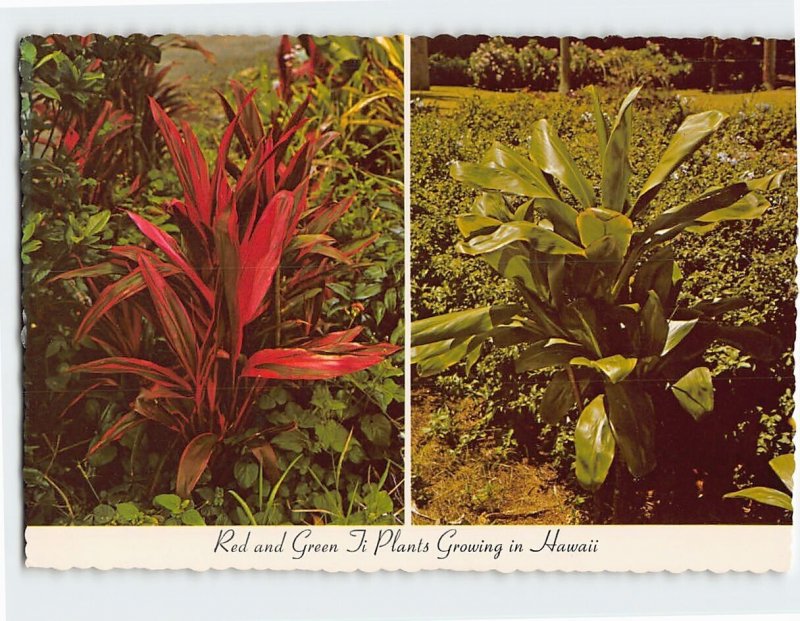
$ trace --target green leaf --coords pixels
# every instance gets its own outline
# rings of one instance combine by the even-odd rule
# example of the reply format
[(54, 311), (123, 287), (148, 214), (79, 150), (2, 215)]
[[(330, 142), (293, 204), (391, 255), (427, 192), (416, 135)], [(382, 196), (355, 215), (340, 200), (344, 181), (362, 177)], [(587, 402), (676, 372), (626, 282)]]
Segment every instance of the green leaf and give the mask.
[(571, 241), (576, 243), (580, 240), (577, 227), (577, 219), (579, 212), (563, 201), (556, 199), (545, 199), (534, 199), (534, 207), (542, 212), (545, 218), (552, 222), (554, 232)]
[(672, 238), (703, 216), (715, 210), (731, 206), (748, 193), (747, 185), (741, 182), (719, 189), (710, 190), (698, 198), (685, 204), (666, 210), (647, 227), (642, 235), (645, 240), (665, 241)]
[(697, 367), (687, 373), (670, 387), (673, 393), (683, 408), (697, 420), (707, 413), (713, 411), (714, 405), (714, 392), (711, 371), (706, 367)]
[(629, 218), (622, 213), (606, 209), (592, 208), (584, 210), (578, 215), (576, 223), (582, 245), (586, 247), (606, 236), (610, 236), (617, 241), (622, 255), (626, 254), (633, 231), (633, 224)]
[(781, 342), (777, 337), (762, 330), (751, 326), (734, 326), (715, 323), (703, 322), (703, 327), (709, 329), (715, 338), (721, 341), (749, 354), (758, 360), (770, 362), (780, 355), (782, 348)]
[(609, 128), (602, 110), (596, 89), (593, 85), (589, 87), (589, 91), (592, 101), (593, 111), (598, 139), (599, 151), (601, 155), (606, 151), (608, 140)]
[(89, 463), (93, 466), (97, 468), (101, 467), (110, 463), (115, 459), (118, 453), (117, 445), (112, 444), (108, 444), (99, 448), (91, 454), (88, 458)]
[(636, 87), (626, 97), (621, 106), (614, 124), (610, 132), (607, 145), (603, 153), (602, 161), (601, 198), (603, 208), (615, 211), (622, 211), (628, 198), (628, 186), (632, 171), (629, 159), (630, 136), (632, 111), (631, 106), (641, 87)]
[(20, 43), (20, 58), (31, 65), (35, 63), (36, 58), (37, 50), (34, 44), (30, 41), (24, 38)]
[(53, 87), (49, 85), (39, 82), (34, 87), (34, 92), (40, 94), (46, 98), (50, 99), (61, 102), (61, 97), (58, 91)]
[(439, 341), (485, 333), (500, 325), (508, 323), (522, 308), (517, 305), (500, 305), (492, 307), (489, 306), (441, 315), (415, 321), (411, 326), (411, 345), (415, 346), (433, 343)]
[(514, 361), (516, 373), (522, 373), (528, 371), (534, 371), (555, 366), (561, 366), (566, 364), (578, 354), (584, 352), (584, 348), (575, 343), (566, 342), (559, 339), (549, 339), (551, 340), (537, 342), (524, 349)]
[(458, 251), (471, 255), (477, 255), (497, 250), (515, 242), (526, 242), (532, 250), (548, 254), (567, 254), (580, 256), (584, 254), (583, 249), (556, 233), (540, 225), (524, 221), (516, 221), (503, 224), (490, 234), (477, 236), (465, 242), (459, 242), (456, 247)]
[(693, 319), (689, 320), (668, 320), (668, 334), (661, 355), (664, 356), (675, 348), (694, 328), (699, 319)]
[(116, 512), (114, 508), (106, 504), (100, 504), (93, 509), (93, 519), (95, 524), (102, 525), (110, 523), (116, 515)]
[(366, 416), (361, 419), (360, 424), (361, 430), (370, 442), (379, 446), (388, 446), (391, 438), (391, 424), (385, 415), (377, 414), (372, 414)]
[(650, 397), (641, 389), (630, 382), (608, 383), (604, 385), (608, 408), (608, 416), (616, 441), (629, 472), (635, 477), (643, 477), (655, 468), (655, 415)]
[(632, 213), (636, 215), (649, 204), (658, 192), (663, 184), (680, 164), (693, 154), (718, 128), (727, 117), (724, 113), (717, 111), (709, 111), (687, 116), (674, 135), (667, 148), (645, 182), (634, 205)]
[(478, 215), (498, 220), (502, 222), (506, 222), (512, 219), (512, 214), (508, 208), (501, 194), (494, 192), (481, 192), (475, 199), (472, 205), (472, 212)]
[(181, 514), (181, 521), (184, 525), (193, 526), (204, 526), (206, 525), (205, 521), (201, 515), (197, 510), (192, 508), (185, 511)]
[(664, 314), (661, 301), (657, 293), (651, 290), (645, 303), (642, 307), (640, 313), (640, 323), (641, 339), (639, 352), (642, 356), (657, 355), (662, 354), (669, 335), (669, 323)]
[(536, 266), (532, 264), (530, 252), (518, 246), (513, 245), (485, 254), (480, 257), (502, 276), (514, 282), (520, 282), (530, 290), (541, 294), (546, 289), (546, 283), (537, 281), (537, 273), (532, 268)]
[(566, 417), (571, 408), (576, 404), (573, 390), (566, 370), (560, 370), (554, 374), (547, 387), (542, 398), (540, 409), (540, 413), (544, 421), (549, 424), (556, 424)]
[(542, 119), (535, 123), (529, 150), (530, 157), (538, 166), (541, 170), (555, 177), (573, 194), (583, 207), (595, 207), (596, 201), (592, 186), (578, 168), (567, 148), (546, 120)]
[(282, 432), (272, 439), (271, 444), (281, 449), (296, 453), (301, 453), (309, 447), (309, 440), (305, 432), (299, 429), (290, 431)]
[(160, 494), (153, 499), (154, 505), (159, 506), (173, 513), (177, 513), (180, 510), (182, 501), (180, 497), (174, 494)]
[[(731, 221), (756, 219), (762, 216), (771, 205), (761, 194), (751, 192), (729, 206), (724, 208), (715, 210), (697, 218), (697, 221), (701, 223), (716, 223), (724, 221)], [(691, 227), (687, 231), (692, 232)]]
[(638, 361), (637, 358), (629, 358), (617, 354), (610, 356), (595, 360), (591, 360), (584, 357), (575, 357), (568, 362), (573, 365), (593, 368), (599, 371), (605, 375), (611, 383), (615, 384), (625, 379), (634, 369)]
[(451, 176), (458, 181), (469, 183), (483, 190), (493, 190), (535, 198), (552, 196), (552, 191), (546, 192), (534, 185), (529, 181), (510, 171), (504, 169), (466, 162), (454, 162), (450, 167)]
[(117, 516), (126, 522), (132, 522), (138, 518), (140, 514), (138, 507), (133, 502), (124, 502), (116, 505), (116, 512)]
[(503, 222), (494, 218), (472, 213), (473, 214), (464, 214), (456, 216), (456, 223), (459, 230), (463, 236), (468, 238), (477, 234), (486, 234), (500, 226)]
[(391, 514), (394, 508), (392, 500), (389, 494), (383, 490), (378, 490), (373, 488), (365, 496), (363, 500), (367, 510), (369, 523), (373, 523), (382, 516), (387, 514)]
[(654, 252), (638, 269), (634, 277), (632, 289), (633, 298), (643, 304), (646, 302), (650, 290), (656, 291), (663, 305), (668, 305), (675, 282), (674, 275), (674, 253), (671, 247), (663, 247)]
[(498, 142), (494, 142), (484, 155), (482, 164), (500, 168), (518, 177), (544, 195), (557, 198), (541, 170), (529, 159)]
[(250, 489), (258, 479), (259, 472), (259, 468), (258, 464), (248, 461), (239, 461), (234, 466), (234, 476), (242, 489)]
[(412, 348), (412, 362), (417, 365), (417, 372), (423, 377), (437, 374), (467, 358), (480, 352), (480, 347), (485, 339), (484, 335), (461, 337), (419, 346)]
[(769, 464), (772, 469), (778, 476), (786, 487), (791, 491), (793, 491), (793, 478), (795, 467), (795, 458), (793, 453), (781, 455), (770, 460)]
[(756, 486), (725, 494), (722, 498), (739, 498), (753, 500), (763, 504), (774, 506), (788, 511), (792, 511), (792, 498), (786, 493), (768, 487)]
[(315, 426), (315, 432), (323, 450), (333, 451), (341, 454), (347, 441), (349, 433), (346, 428), (339, 423), (333, 420), (327, 420)]
[(358, 300), (363, 300), (371, 298), (380, 293), (382, 289), (382, 283), (376, 283), (366, 284), (364, 283), (358, 283), (355, 288), (353, 295), (353, 299)]
[(591, 401), (583, 410), (577, 422), (574, 437), (576, 457), (575, 465), (577, 478), (581, 485), (592, 491), (598, 489), (606, 479), (614, 456), (616, 444), (607, 417), (604, 404), (604, 395), (601, 394)]

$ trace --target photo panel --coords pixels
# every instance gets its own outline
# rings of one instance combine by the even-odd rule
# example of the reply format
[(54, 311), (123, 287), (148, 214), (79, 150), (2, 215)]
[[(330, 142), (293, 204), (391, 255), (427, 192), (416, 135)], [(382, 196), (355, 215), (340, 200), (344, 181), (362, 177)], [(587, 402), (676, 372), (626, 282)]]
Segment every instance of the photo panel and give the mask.
[(794, 40), (731, 39), (444, 36), (412, 39), (411, 132), (412, 494), (415, 525), (790, 525), (793, 464), (797, 193)]
[(401, 524), (404, 510), (404, 455), (403, 37), (291, 36), (78, 35), (24, 36), (19, 47), (21, 106), (22, 238), (25, 520), (27, 526), (282, 525)]

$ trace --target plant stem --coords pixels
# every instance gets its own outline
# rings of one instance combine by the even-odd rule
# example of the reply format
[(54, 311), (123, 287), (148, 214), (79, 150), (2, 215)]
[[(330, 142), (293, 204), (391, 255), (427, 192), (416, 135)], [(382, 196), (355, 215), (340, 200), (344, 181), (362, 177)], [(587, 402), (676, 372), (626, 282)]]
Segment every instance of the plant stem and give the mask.
[(582, 397), (580, 392), (580, 388), (575, 377), (574, 372), (570, 364), (567, 364), (565, 369), (568, 376), (570, 382), (577, 407), (580, 412), (582, 403)]
[(275, 272), (273, 282), (274, 293), (275, 315), (276, 322), (275, 325), (275, 347), (279, 347), (281, 340), (281, 298), (280, 287), (281, 269), (279, 264)]

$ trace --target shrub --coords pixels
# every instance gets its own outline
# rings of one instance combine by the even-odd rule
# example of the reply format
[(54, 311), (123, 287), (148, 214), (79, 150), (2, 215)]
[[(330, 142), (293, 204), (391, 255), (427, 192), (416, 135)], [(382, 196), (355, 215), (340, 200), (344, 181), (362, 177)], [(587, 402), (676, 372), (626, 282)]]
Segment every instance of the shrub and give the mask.
[(656, 88), (669, 88), (683, 76), (687, 75), (691, 70), (691, 64), (676, 52), (669, 56), (662, 53), (658, 44), (648, 41), (645, 47), (633, 50), (628, 50), (621, 47), (615, 47), (605, 51), (600, 59), (599, 64), (603, 73), (603, 81), (605, 86), (622, 90), (629, 90), (636, 86), (644, 86)]
[(572, 77), (572, 87), (576, 89), (593, 84), (597, 84), (601, 83), (603, 74), (601, 62), (604, 52), (591, 48), (580, 40), (570, 41), (570, 66)]
[[(172, 200), (175, 218), (183, 223), (181, 241), (134, 213), (129, 214), (138, 228), (166, 257), (166, 262), (152, 251), (132, 246), (112, 248), (115, 260), (60, 275), (58, 279), (122, 274), (99, 293), (74, 337), (77, 342), (87, 336), (109, 356), (74, 366), (70, 372), (134, 375), (142, 385), (129, 413), (119, 418), (90, 446), (89, 455), (146, 421), (158, 423), (177, 433), (185, 444), (178, 465), (175, 491), (187, 499), (212, 458), (227, 460), (226, 452), (249, 448), (269, 474), (278, 470), (277, 457), (263, 430), (252, 426), (253, 405), (270, 379), (317, 380), (336, 377), (375, 365), (398, 348), (391, 345), (361, 345), (354, 342), (360, 328), (318, 335), (320, 298), (341, 264), (348, 264), (361, 247), (343, 251), (335, 249), (326, 233), (337, 217), (348, 208), (352, 200), (308, 205), (309, 176), (313, 157), (331, 136), (309, 134), (294, 157), (284, 159), (290, 139), (299, 129), (302, 110), (285, 126), (264, 130), (255, 107), (239, 87), (239, 109), (222, 137), (215, 170), (209, 171), (194, 135), (186, 124), (182, 135), (163, 110), (152, 100), (153, 115), (166, 140), (184, 190), (184, 201)], [(158, 354), (141, 357), (139, 338), (143, 316), (170, 348), (172, 360), (166, 365)], [(225, 171), (234, 132), (247, 158), (235, 172), (236, 185), (229, 187)], [(268, 348), (252, 348), (252, 340)]]
[(467, 86), (472, 82), (470, 74), (470, 68), (469, 61), (463, 58), (447, 56), (441, 53), (435, 53), (429, 56), (429, 65), (430, 79), (431, 83), (436, 85), (457, 86)]
[(517, 52), (513, 46), (505, 42), (502, 37), (495, 37), (483, 43), (470, 55), (469, 62), (470, 73), (474, 84), (479, 87), (490, 90), (510, 90), (521, 86), (521, 71)]
[(528, 89), (542, 91), (552, 90), (557, 87), (558, 73), (558, 50), (545, 47), (539, 44), (536, 39), (530, 39), (519, 52), (519, 62), (521, 69), (521, 84)]

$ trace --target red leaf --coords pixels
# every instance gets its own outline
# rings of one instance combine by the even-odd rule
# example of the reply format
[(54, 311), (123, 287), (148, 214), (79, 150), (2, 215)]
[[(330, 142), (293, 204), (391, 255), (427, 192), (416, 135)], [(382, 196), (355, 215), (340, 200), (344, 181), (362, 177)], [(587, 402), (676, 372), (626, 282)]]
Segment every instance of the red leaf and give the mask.
[(149, 262), (143, 255), (138, 261), (147, 287), (152, 297), (154, 305), (168, 341), (185, 368), (192, 376), (195, 372), (198, 355), (196, 334), (193, 323), (178, 295), (167, 282)]
[(185, 390), (191, 390), (189, 384), (172, 370), (148, 360), (124, 357), (109, 357), (73, 366), (67, 370), (71, 373), (85, 372), (99, 374), (133, 374), (151, 382)]
[(283, 251), (291, 234), (290, 228), (294, 214), (294, 198), (291, 193), (282, 191), (277, 193), (268, 204), (255, 226), (252, 236), (241, 243), (240, 258), (241, 263), (238, 285), (238, 301), (242, 324), (245, 325), (257, 317), (262, 301), (272, 285), (273, 277), (278, 266)]
[[(176, 421), (174, 415), (171, 414), (155, 400), (149, 399), (145, 396), (147, 393), (140, 392), (135, 401), (133, 406), (135, 411), (143, 417), (158, 423), (174, 431), (179, 431), (182, 427), (181, 421)], [(181, 417), (185, 423), (185, 417)]]
[(156, 100), (150, 97), (150, 106), (153, 117), (164, 139), (175, 165), (176, 171), (184, 191), (187, 215), (197, 230), (201, 230), (201, 224), (210, 226), (211, 200), (210, 183), (207, 166), (194, 136), (190, 129), (186, 144), (176, 126)]
[(125, 273), (124, 268), (110, 261), (106, 261), (95, 265), (83, 267), (67, 271), (57, 275), (47, 281), (48, 284), (60, 280), (79, 278), (89, 278), (108, 275)]
[(143, 218), (132, 212), (127, 213), (142, 233), (147, 237), (171, 259), (195, 285), (206, 300), (212, 309), (214, 306), (214, 295), (210, 288), (204, 283), (195, 270), (191, 267), (178, 246), (177, 242), (173, 238), (158, 227)]
[(215, 217), (219, 217), (223, 211), (227, 209), (232, 199), (233, 194), (225, 176), (225, 168), (232, 139), (235, 132), (240, 125), (240, 117), (249, 106), (256, 91), (252, 90), (244, 99), (241, 103), (239, 111), (230, 122), (224, 133), (219, 146), (215, 170), (213, 180), (213, 191), (216, 202)]
[(305, 232), (310, 233), (318, 234), (327, 232), (334, 222), (336, 222), (344, 213), (348, 211), (354, 201), (354, 197), (350, 197), (316, 213), (305, 228)]
[(230, 83), (239, 108), (241, 109), (241, 124), (248, 137), (248, 139), (252, 145), (256, 145), (264, 136), (263, 124), (256, 106), (252, 99), (248, 100), (249, 95), (243, 85), (237, 81), (233, 80)]
[(87, 453), (87, 457), (91, 455), (98, 450), (109, 443), (119, 439), (127, 432), (145, 422), (145, 419), (141, 418), (134, 412), (129, 412), (116, 421), (89, 449)]
[[(75, 334), (73, 338), (74, 343), (79, 342), (109, 310), (124, 300), (144, 290), (145, 284), (141, 271), (137, 268), (105, 288), (100, 294), (88, 311)], [(168, 275), (177, 273), (177, 269), (162, 262), (158, 266), (158, 271)]]
[(232, 342), (231, 353), (233, 360), (238, 359), (242, 344), (242, 333), (243, 327), (239, 303), (238, 287), (240, 268), (240, 252), (237, 234), (238, 225), (235, 209), (220, 215), (215, 225), (214, 232), (214, 239), (219, 260), (220, 276), (223, 293), (225, 297), (229, 327)]
[(185, 448), (179, 460), (176, 484), (176, 493), (182, 498), (188, 498), (206, 467), (218, 440), (217, 436), (211, 433), (203, 433), (192, 439)]
[(59, 415), (59, 418), (63, 418), (70, 409), (92, 391), (101, 386), (117, 386), (116, 382), (108, 378), (104, 378), (94, 383), (79, 393), (62, 411)]
[(322, 348), (308, 349), (297, 348), (265, 349), (254, 353), (248, 360), (242, 372), (242, 376), (268, 379), (309, 380), (330, 379), (365, 369), (380, 362), (387, 356), (401, 348), (390, 344), (365, 345), (356, 343), (329, 344)]

